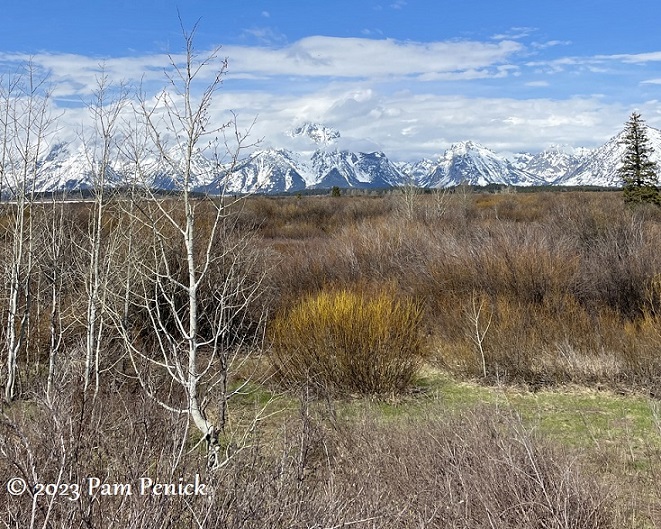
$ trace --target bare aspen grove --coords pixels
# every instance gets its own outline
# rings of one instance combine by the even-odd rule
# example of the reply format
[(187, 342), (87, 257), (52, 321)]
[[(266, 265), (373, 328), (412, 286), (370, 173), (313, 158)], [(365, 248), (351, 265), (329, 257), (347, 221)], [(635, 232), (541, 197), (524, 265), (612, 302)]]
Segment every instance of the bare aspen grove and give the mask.
[[(157, 96), (113, 82), (100, 67), (96, 90), (87, 107), (91, 126), (80, 132), (93, 185), (82, 200), (69, 200), (68, 193), (37, 194), (42, 158), (58, 137), (60, 116), (50, 113), (51, 87), (27, 64), (23, 72), (0, 78), (0, 337), (2, 400), (0, 406), (0, 528), (551, 528), (564, 529), (661, 527), (661, 421), (658, 402), (661, 372), (661, 210), (649, 203), (630, 208), (619, 191), (545, 191), (494, 193), (466, 188), (423, 192), (412, 186), (385, 191), (289, 196), (232, 196), (222, 183), (205, 195), (192, 192), (193, 183), (222, 165), (228, 182), (239, 160), (259, 141), (230, 112), (225, 123), (211, 119), (228, 63), (219, 50), (197, 53), (193, 33), (184, 32), (183, 54), (174, 56)], [(174, 190), (166, 194), (152, 187), (154, 166), (166, 167)], [(201, 151), (210, 162), (206, 169), (194, 161)], [(120, 183), (114, 168), (125, 167)]]

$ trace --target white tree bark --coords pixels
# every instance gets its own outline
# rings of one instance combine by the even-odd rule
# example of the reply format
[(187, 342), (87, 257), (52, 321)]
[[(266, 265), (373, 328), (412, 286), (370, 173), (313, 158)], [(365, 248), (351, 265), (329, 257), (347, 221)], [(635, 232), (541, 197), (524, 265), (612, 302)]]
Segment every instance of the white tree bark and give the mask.
[(2, 111), (0, 129), (3, 133), (1, 159), (3, 189), (12, 201), (8, 206), (11, 221), (8, 235), (12, 241), (7, 273), (8, 304), (5, 332), (6, 361), (5, 400), (10, 401), (15, 398), (18, 373), (18, 357), (23, 346), (29, 324), (32, 295), (31, 285), (34, 259), (33, 215), (31, 209), (34, 202), (35, 183), (39, 170), (39, 162), (50, 129), (54, 122), (49, 111), (49, 94), (44, 82), (35, 76), (32, 65), (28, 63), (25, 74), (7, 80), (0, 93)]
[[(118, 151), (115, 144), (119, 118), (128, 101), (124, 86), (114, 87), (103, 70), (97, 78), (97, 87), (93, 100), (89, 106), (89, 111), (94, 123), (94, 133), (92, 138), (85, 141), (90, 158), (89, 165), (94, 180), (93, 185), (94, 202), (89, 234), (89, 259), (86, 282), (87, 290), (86, 332), (86, 348), (84, 382), (84, 390), (87, 391), (94, 380), (95, 395), (99, 388), (99, 368), (101, 344), (104, 322), (102, 307), (103, 289), (107, 279), (106, 269), (102, 263), (103, 228), (106, 200), (107, 174)], [(112, 92), (118, 88), (117, 94)]]
[(63, 249), (65, 244), (64, 219), (64, 199), (58, 204), (54, 197), (50, 205), (51, 212), (50, 229), (45, 238), (48, 263), (47, 278), (50, 302), (49, 317), (49, 358), (46, 393), (48, 400), (52, 396), (55, 376), (57, 355), (61, 345), (64, 332), (61, 317), (61, 295), (63, 288)]
[[(215, 266), (242, 245), (223, 247), (220, 237), (227, 214), (227, 200), (223, 198), (198, 199), (191, 195), (200, 169), (194, 158), (207, 147), (217, 160), (220, 146), (233, 169), (249, 135), (237, 129), (233, 116), (229, 123), (214, 126), (210, 116), (213, 97), (218, 90), (227, 67), (227, 61), (217, 58), (218, 49), (200, 59), (192, 46), (194, 33), (184, 33), (186, 51), (183, 61), (171, 56), (172, 73), (168, 79), (169, 91), (162, 92), (155, 102), (141, 98), (139, 111), (151, 152), (175, 177), (180, 196), (170, 200), (148, 193), (147, 199), (133, 204), (129, 214), (144, 232), (151, 233), (151, 260), (133, 264), (141, 279), (131, 295), (134, 305), (148, 314), (151, 335), (157, 345), (158, 357), (142, 349), (124, 318), (115, 317), (137, 375), (146, 391), (167, 409), (187, 414), (208, 445), (211, 464), (218, 464), (218, 434), (224, 427), (225, 411), (212, 420), (205, 410), (210, 390), (221, 383), (221, 400), (226, 407), (227, 394), (226, 387), (228, 362), (227, 335), (232, 324), (232, 314), (240, 314), (259, 292), (261, 284), (240, 279), (249, 272), (236, 270), (240, 263), (235, 258), (224, 285), (213, 286), (217, 306), (212, 313), (201, 314), (200, 289)], [(145, 363), (164, 371), (185, 396), (185, 406), (172, 402), (153, 388), (143, 367)], [(198, 78), (213, 68), (212, 81), (197, 95)], [(177, 261), (182, 255), (185, 271), (177, 272)], [(228, 302), (231, 296), (243, 300), (235, 306)], [(138, 168), (135, 173), (143, 176), (149, 171)], [(231, 133), (233, 148), (229, 148), (228, 132)], [(207, 216), (203, 219), (197, 218), (201, 210)], [(202, 221), (206, 224), (204, 229), (199, 228)], [(225, 189), (218, 189), (222, 198)]]

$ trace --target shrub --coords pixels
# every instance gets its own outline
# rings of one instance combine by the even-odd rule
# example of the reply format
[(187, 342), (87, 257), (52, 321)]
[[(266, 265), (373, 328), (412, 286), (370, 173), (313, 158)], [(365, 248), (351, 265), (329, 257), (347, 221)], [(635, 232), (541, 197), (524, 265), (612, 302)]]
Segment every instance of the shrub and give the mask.
[(410, 384), (425, 354), (420, 329), (422, 314), (420, 308), (410, 299), (398, 300), (390, 290), (377, 293), (356, 292), (347, 290), (325, 290), (305, 298), (286, 312), (275, 318), (271, 327), (273, 364), (278, 378), (288, 386), (306, 385), (319, 392), (373, 394), (400, 392)]
[(369, 418), (354, 426), (344, 438), (342, 466), (336, 471), (335, 482), (346, 485), (341, 489), (363, 507), (363, 518), (374, 512), (380, 515), (378, 527), (430, 527), (494, 528), (605, 528), (618, 526), (612, 506), (614, 497), (606, 484), (594, 478), (575, 456), (528, 430), (517, 416), (501, 408), (484, 407), (461, 413), (454, 417), (427, 417), (422, 424), (414, 420), (383, 424)]
[(258, 446), (251, 452), (243, 451), (215, 476), (217, 495), (206, 526), (249, 529), (267, 527), (328, 527), (396, 529), (426, 528), (507, 529), (603, 529), (634, 526), (621, 516), (616, 508), (628, 498), (628, 491), (619, 499), (600, 474), (593, 475), (588, 467), (570, 451), (556, 446), (525, 428), (518, 419), (503, 408), (479, 408), (450, 418), (434, 416), (421, 421), (412, 419), (385, 422), (370, 414), (348, 421), (338, 420), (331, 429), (314, 415), (286, 424), (288, 439), (274, 438), (273, 447)]

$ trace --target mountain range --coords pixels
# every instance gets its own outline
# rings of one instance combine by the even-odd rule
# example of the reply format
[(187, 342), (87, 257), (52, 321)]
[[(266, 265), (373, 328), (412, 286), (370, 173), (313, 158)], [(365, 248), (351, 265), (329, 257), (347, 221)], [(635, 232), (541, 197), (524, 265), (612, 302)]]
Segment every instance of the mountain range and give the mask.
[[(299, 151), (273, 148), (254, 151), (230, 168), (208, 159), (200, 151), (193, 154), (193, 188), (197, 191), (216, 193), (221, 189), (229, 193), (260, 193), (273, 194), (334, 187), (371, 189), (413, 185), (424, 188), (442, 188), (464, 183), (474, 185), (502, 184), (516, 186), (536, 186), (545, 185), (617, 187), (621, 185), (618, 171), (624, 151), (622, 132), (597, 149), (566, 150), (556, 146), (535, 154), (521, 153), (506, 158), (473, 141), (455, 143), (438, 159), (425, 159), (412, 163), (390, 161), (384, 152), (355, 152), (340, 147), (341, 132), (319, 124), (305, 123), (288, 133), (307, 148)], [(35, 189), (42, 192), (91, 188), (98, 163), (84, 147), (59, 142), (51, 148), (38, 167)], [(142, 168), (143, 182), (152, 187), (165, 190), (176, 189), (181, 172), (176, 168), (183, 155), (173, 148), (168, 154), (168, 165), (155, 159), (145, 161)], [(134, 171), (128, 163), (116, 161), (111, 163), (106, 172), (105, 185), (113, 186), (127, 185)], [(654, 150), (652, 158), (661, 164), (661, 131), (647, 126), (647, 135)]]

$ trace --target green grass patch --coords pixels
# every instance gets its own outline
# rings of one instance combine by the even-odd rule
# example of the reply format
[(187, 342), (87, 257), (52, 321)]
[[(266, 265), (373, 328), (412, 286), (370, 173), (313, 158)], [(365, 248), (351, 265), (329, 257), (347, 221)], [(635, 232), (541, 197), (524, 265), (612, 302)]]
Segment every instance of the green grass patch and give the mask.
[(508, 396), (510, 403), (528, 422), (539, 427), (542, 432), (556, 438), (569, 445), (580, 446), (607, 444), (625, 440), (635, 449), (652, 443), (661, 447), (661, 440), (653, 410), (655, 403), (648, 398), (636, 395), (622, 396), (608, 392), (590, 391), (577, 389), (572, 391), (546, 391), (530, 394), (521, 393)]
[[(524, 425), (544, 437), (576, 450), (598, 465), (604, 464), (612, 474), (640, 475), (642, 479), (651, 478), (650, 473), (661, 467), (661, 403), (641, 395), (621, 395), (608, 391), (598, 391), (579, 387), (547, 390), (533, 392), (520, 387), (508, 386), (486, 386), (475, 381), (457, 379), (439, 370), (424, 368), (408, 393), (389, 396), (356, 396), (328, 401), (322, 399), (312, 405), (319, 411), (332, 409), (335, 415), (345, 421), (359, 421), (366, 416), (374, 417), (387, 423), (415, 420), (422, 424), (430, 418), (444, 416), (458, 416), (485, 405), (519, 415)], [(268, 405), (269, 411), (275, 413), (272, 427), (276, 427), (284, 420), (294, 420), (299, 412), (300, 400), (292, 392), (276, 396), (266, 387), (251, 383), (244, 396), (234, 402), (235, 407), (254, 410), (256, 406)]]
[(568, 447), (597, 452), (608, 452), (633, 466), (648, 469), (654, 460), (661, 462), (661, 404), (643, 395), (619, 395), (609, 391), (597, 391), (577, 387), (533, 392), (510, 386), (485, 386), (476, 382), (459, 380), (439, 371), (425, 370), (416, 382), (414, 391), (405, 396), (388, 399), (358, 399), (335, 403), (342, 416), (348, 418), (360, 416), (362, 412), (375, 412), (386, 421), (418, 419), (424, 421), (427, 417), (458, 414), (485, 404), (518, 414), (526, 426)]

